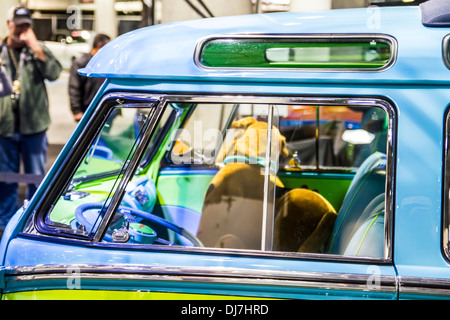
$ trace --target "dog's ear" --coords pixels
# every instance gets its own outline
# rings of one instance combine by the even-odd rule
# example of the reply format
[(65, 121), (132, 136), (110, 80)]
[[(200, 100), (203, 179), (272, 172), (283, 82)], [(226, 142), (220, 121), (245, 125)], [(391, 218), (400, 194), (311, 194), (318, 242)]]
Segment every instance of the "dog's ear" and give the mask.
[(284, 158), (287, 158), (289, 155), (289, 151), (286, 144), (286, 138), (282, 135), (280, 133), (280, 156)]
[(231, 128), (236, 129), (243, 129), (244, 131), (251, 125), (257, 121), (252, 117), (245, 117), (232, 123)]

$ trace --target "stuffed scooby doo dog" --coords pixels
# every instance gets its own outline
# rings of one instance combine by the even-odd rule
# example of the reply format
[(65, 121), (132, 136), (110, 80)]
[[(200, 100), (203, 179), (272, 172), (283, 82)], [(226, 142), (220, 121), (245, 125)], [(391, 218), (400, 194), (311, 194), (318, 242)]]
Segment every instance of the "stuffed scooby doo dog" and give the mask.
[[(214, 177), (206, 193), (197, 237), (208, 247), (236, 248), (261, 250), (262, 216), (263, 212), (265, 159), (267, 148), (267, 123), (258, 121), (251, 117), (247, 117), (233, 123), (231, 128), (238, 130), (233, 140), (226, 144), (218, 155), (217, 161), (225, 164)], [(331, 205), (321, 196), (315, 192), (304, 189), (295, 189), (288, 192), (276, 201), (276, 217), (274, 223), (274, 250), (293, 251), (317, 252), (328, 237), (333, 225), (336, 214)], [(284, 137), (273, 127), (271, 135), (279, 140), (272, 141), (272, 154), (279, 154), (282, 158), (288, 155)], [(285, 189), (278, 177), (272, 175), (270, 180), (268, 194), (273, 196), (275, 185), (279, 191)], [(268, 196), (268, 209), (273, 210), (273, 198)], [(270, 172), (277, 171), (275, 166)]]
[(277, 200), (276, 215), (274, 226), (273, 246), (275, 251), (302, 252), (315, 253), (322, 252), (325, 244), (331, 234), (337, 214), (332, 205), (322, 196), (317, 192), (306, 189), (299, 188), (291, 190)]

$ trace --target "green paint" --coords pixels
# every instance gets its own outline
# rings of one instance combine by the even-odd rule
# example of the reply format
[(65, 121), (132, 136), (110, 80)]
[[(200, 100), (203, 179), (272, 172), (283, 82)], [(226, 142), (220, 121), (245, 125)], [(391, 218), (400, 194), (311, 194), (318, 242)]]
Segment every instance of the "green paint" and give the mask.
[(353, 176), (352, 174), (332, 174), (291, 172), (279, 172), (278, 176), (281, 180), (286, 188), (290, 189), (299, 188), (305, 188), (317, 191), (331, 203), (334, 208), (338, 211), (341, 206), (349, 186), (352, 180)]
[(2, 296), (2, 300), (244, 300), (257, 300), (260, 298), (218, 295), (195, 294), (173, 293), (142, 291), (119, 291), (97, 290), (40, 290), (38, 291), (28, 291), (11, 293), (7, 293)]
[(107, 160), (99, 158), (91, 157), (87, 163), (83, 160), (73, 178), (75, 179), (102, 173), (109, 172), (113, 172), (121, 169), (122, 165), (123, 164), (116, 161)]
[(161, 205), (174, 205), (184, 207), (198, 212), (202, 212), (204, 198), (207, 190), (214, 175), (200, 174), (190, 174), (188, 175), (161, 175), (158, 179), (157, 187), (158, 193), (158, 198)]
[(64, 200), (62, 195), (55, 205), (50, 214), (50, 220), (54, 222), (61, 223), (69, 225), (75, 216), (75, 211), (78, 206), (85, 203), (93, 203), (104, 202), (107, 198), (114, 184), (115, 179), (111, 179), (107, 180), (100, 180), (92, 181), (88, 183), (79, 185), (83, 187), (77, 187), (76, 191), (89, 193), (86, 197), (80, 199), (74, 200)]

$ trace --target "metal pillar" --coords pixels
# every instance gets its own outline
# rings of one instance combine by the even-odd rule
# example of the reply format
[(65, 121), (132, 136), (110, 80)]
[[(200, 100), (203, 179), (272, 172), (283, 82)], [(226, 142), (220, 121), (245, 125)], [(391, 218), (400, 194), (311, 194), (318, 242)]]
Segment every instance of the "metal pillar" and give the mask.
[(330, 0), (317, 0), (313, 1), (307, 0), (291, 0), (290, 11), (314, 11), (327, 10), (332, 8), (332, 1)]
[(112, 38), (117, 37), (118, 33), (117, 14), (114, 5), (114, 0), (95, 0), (95, 25), (94, 29), (96, 33), (104, 33), (108, 35)]

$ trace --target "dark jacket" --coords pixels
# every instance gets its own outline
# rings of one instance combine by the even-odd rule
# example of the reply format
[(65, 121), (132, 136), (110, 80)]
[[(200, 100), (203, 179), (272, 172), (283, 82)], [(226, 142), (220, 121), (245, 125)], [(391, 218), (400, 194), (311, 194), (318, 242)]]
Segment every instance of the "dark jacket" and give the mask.
[[(18, 131), (22, 134), (32, 134), (45, 131), (49, 126), (51, 121), (50, 119), (48, 97), (44, 80), (48, 80), (52, 81), (58, 78), (62, 69), (61, 65), (48, 48), (41, 44), (46, 57), (45, 62), (37, 58), (29, 48), (23, 48), (25, 57), (22, 71), (20, 76), (21, 88), (19, 103), (20, 126)], [(15, 119), (13, 111), (13, 101), (10, 96), (0, 98), (0, 136), (12, 136), (15, 130)], [(0, 44), (0, 56), (8, 77), (11, 77), (11, 67), (12, 63), (6, 49), (2, 50), (6, 43), (6, 39)]]
[(71, 110), (73, 114), (84, 113), (95, 95), (102, 84), (104, 80), (103, 78), (92, 78), (81, 76), (78, 72), (79, 69), (86, 67), (93, 55), (89, 53), (85, 53), (73, 61), (70, 71), (69, 82), (69, 92), (70, 104)]

